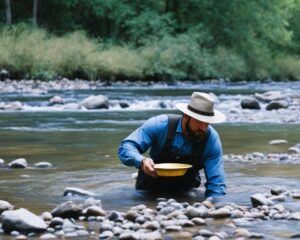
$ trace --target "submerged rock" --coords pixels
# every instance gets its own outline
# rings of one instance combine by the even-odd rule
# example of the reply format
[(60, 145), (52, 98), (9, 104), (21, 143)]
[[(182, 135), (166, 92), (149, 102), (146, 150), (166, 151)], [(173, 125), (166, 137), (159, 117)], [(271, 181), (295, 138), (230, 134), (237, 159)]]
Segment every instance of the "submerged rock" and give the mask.
[(273, 205), (273, 202), (265, 197), (263, 194), (257, 193), (259, 194), (255, 194), (250, 197), (251, 201), (251, 202), (254, 208), (255, 207), (265, 205)]
[(90, 96), (82, 101), (79, 105), (87, 109), (107, 109), (109, 107), (109, 103), (108, 98), (102, 95), (97, 95), (99, 96)]
[(95, 194), (89, 191), (78, 188), (70, 187), (69, 188), (65, 188), (63, 195), (64, 196), (75, 196), (73, 195), (82, 196), (94, 196)]
[(9, 163), (8, 166), (12, 168), (26, 168), (28, 165), (26, 159), (22, 158), (18, 158), (20, 159), (17, 159)]

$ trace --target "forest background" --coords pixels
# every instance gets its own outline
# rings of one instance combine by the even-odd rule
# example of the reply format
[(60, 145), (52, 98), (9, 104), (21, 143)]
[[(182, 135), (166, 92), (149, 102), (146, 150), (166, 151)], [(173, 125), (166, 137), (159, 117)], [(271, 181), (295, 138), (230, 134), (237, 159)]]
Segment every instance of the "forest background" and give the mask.
[(300, 0), (189, 0), (185, 1), (175, 0), (21, 0), (1, 0), (0, 5), (0, 68), (9, 72), (10, 78), (21, 79), (40, 79), (49, 80), (63, 77), (89, 79), (120, 80), (161, 80), (165, 81), (182, 80), (221, 79), (232, 80), (300, 80)]

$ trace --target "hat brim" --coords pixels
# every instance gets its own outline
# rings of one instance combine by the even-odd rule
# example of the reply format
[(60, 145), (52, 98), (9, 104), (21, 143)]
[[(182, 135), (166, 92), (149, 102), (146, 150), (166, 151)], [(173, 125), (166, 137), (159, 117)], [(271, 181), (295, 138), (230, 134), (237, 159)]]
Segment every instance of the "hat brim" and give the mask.
[(203, 122), (210, 123), (220, 123), (225, 121), (226, 120), (226, 116), (224, 114), (217, 110), (214, 110), (214, 116), (207, 116), (199, 114), (196, 113), (189, 110), (187, 106), (188, 106), (188, 104), (182, 103), (177, 103), (176, 106), (176, 108), (180, 110), (182, 112), (193, 118)]

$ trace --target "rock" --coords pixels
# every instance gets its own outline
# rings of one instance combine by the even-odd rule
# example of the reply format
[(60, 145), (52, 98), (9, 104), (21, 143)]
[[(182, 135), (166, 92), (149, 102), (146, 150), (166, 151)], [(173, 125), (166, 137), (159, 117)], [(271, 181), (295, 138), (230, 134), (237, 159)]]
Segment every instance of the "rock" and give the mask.
[(117, 211), (111, 211), (108, 216), (108, 219), (111, 221), (118, 222), (122, 222), (124, 219), (123, 215), (119, 212)]
[(270, 111), (271, 110), (277, 110), (283, 108), (288, 108), (289, 104), (287, 101), (282, 100), (280, 101), (273, 101), (266, 106), (266, 110)]
[(250, 197), (251, 201), (253, 207), (255, 207), (263, 205), (273, 205), (273, 202), (265, 197), (263, 194), (257, 193), (259, 194), (255, 194)]
[(290, 236), (290, 238), (300, 238), (300, 232), (296, 233), (295, 233)]
[(82, 209), (84, 209), (91, 206), (97, 206), (101, 208), (102, 208), (102, 204), (100, 199), (97, 199), (97, 200), (92, 197), (89, 197), (89, 198), (85, 200), (84, 204), (82, 205)]
[(91, 216), (107, 216), (107, 214), (103, 209), (98, 206), (91, 206), (83, 210), (82, 211), (83, 214), (88, 217)]
[(11, 111), (18, 110), (22, 110), (23, 106), (21, 102), (17, 101), (13, 102), (12, 102), (5, 105), (5, 110), (13, 110)]
[(0, 216), (1, 214), (1, 213), (7, 210), (12, 210), (13, 208), (13, 207), (9, 202), (2, 200), (0, 200)]
[(17, 240), (24, 240), (28, 238), (24, 235), (19, 235), (14, 239)]
[(287, 140), (281, 139), (276, 139), (278, 140), (273, 140), (268, 143), (271, 145), (275, 145), (286, 144), (289, 142)]
[(125, 218), (129, 220), (134, 222), (136, 219), (137, 218), (140, 216), (137, 211), (133, 210), (129, 210), (125, 215)]
[(241, 237), (248, 237), (250, 236), (250, 232), (246, 229), (242, 228), (239, 228), (234, 231), (234, 236)]
[(137, 240), (141, 239), (139, 234), (135, 232), (124, 232), (126, 233), (122, 233), (119, 237), (120, 240)]
[(222, 207), (224, 208), (220, 208), (211, 212), (210, 215), (211, 217), (216, 218), (226, 218), (231, 216), (231, 212), (228, 208)]
[(300, 153), (300, 149), (295, 147), (291, 147), (288, 149), (288, 153), (293, 154), (299, 154)]
[(239, 219), (233, 219), (233, 223), (237, 226), (242, 227), (248, 227), (252, 225), (252, 223), (246, 219), (242, 218), (237, 218)]
[(112, 231), (106, 230), (107, 231), (103, 231), (100, 235), (99, 233), (99, 239), (111, 239), (114, 235)]
[(28, 165), (26, 159), (22, 158), (18, 158), (20, 159), (17, 159), (9, 163), (8, 166), (12, 168), (26, 168)]
[(186, 210), (186, 214), (185, 214), (187, 217), (191, 219), (196, 217), (205, 218), (208, 216), (208, 211), (206, 207), (202, 206), (198, 207), (200, 208), (194, 208), (196, 207), (188, 206)]
[(177, 225), (169, 225), (171, 226), (167, 226), (165, 227), (166, 231), (174, 231), (178, 232), (182, 230), (182, 227)]
[(206, 223), (204, 219), (197, 217), (196, 218), (192, 218), (191, 221), (196, 225), (206, 225)]
[(109, 105), (109, 103), (108, 98), (102, 95), (97, 95), (99, 96), (90, 96), (82, 101), (80, 104), (80, 106), (85, 107), (87, 109), (104, 109), (102, 108), (108, 109)]
[(287, 97), (280, 91), (269, 91), (262, 94), (256, 93), (254, 94), (255, 98), (261, 101), (267, 102), (271, 102), (272, 101), (285, 99)]
[(210, 237), (214, 235), (214, 233), (206, 229), (203, 229), (199, 230), (198, 234), (204, 237)]
[(54, 209), (51, 211), (51, 215), (52, 213), (53, 217), (70, 218), (75, 218), (75, 219), (79, 217), (81, 213), (81, 209), (78, 206), (74, 205), (72, 201), (68, 201), (68, 202), (63, 203), (59, 205)]
[(242, 100), (241, 103), (240, 102), (242, 108), (245, 109), (260, 109), (260, 107), (259, 103), (256, 99), (252, 98), (246, 98)]
[(75, 110), (79, 110), (81, 107), (79, 104), (75, 103), (69, 103), (64, 105), (63, 104), (63, 109), (66, 110), (71, 110), (71, 111)]
[(277, 195), (277, 196), (287, 191), (285, 188), (279, 187), (275, 187), (277, 188), (272, 188), (271, 191), (272, 196), (273, 195)]
[(129, 106), (129, 104), (125, 102), (119, 102), (120, 107), (123, 108), (128, 108)]
[(2, 227), (3, 227), (4, 232), (9, 233), (12, 231), (27, 232), (39, 232), (46, 231), (47, 227), (46, 223), (39, 217), (34, 214), (23, 208), (20, 208), (22, 209), (4, 211), (1, 216)]
[(159, 225), (158, 221), (151, 221), (144, 223), (142, 226), (142, 228), (148, 229), (153, 231), (154, 230), (155, 230), (160, 228), (160, 223)]
[(49, 212), (44, 212), (43, 214), (42, 212), (41, 218), (45, 221), (51, 221), (53, 218), (52, 214)]
[(64, 104), (64, 101), (62, 97), (58, 96), (56, 96), (52, 97), (49, 101), (49, 106), (52, 106), (58, 104)]
[(89, 191), (78, 188), (68, 187), (69, 188), (65, 188), (63, 195), (64, 196), (94, 196), (95, 194)]
[(1, 69), (0, 74), (0, 80), (3, 80), (1, 81), (8, 79), (10, 74), (9, 73), (6, 69)]
[(54, 217), (49, 224), (49, 228), (50, 227), (56, 228), (54, 227), (59, 226), (63, 225), (64, 221), (62, 218), (58, 217)]
[(291, 214), (288, 218), (288, 219), (293, 220), (300, 220), (300, 212), (295, 212)]
[(35, 163), (34, 166), (34, 167), (39, 168), (47, 168), (52, 167), (52, 164), (48, 162), (37, 162), (39, 163)]
[(2, 159), (0, 159), (0, 166), (4, 164), (6, 162)]
[(45, 233), (47, 234), (43, 234), (40, 238), (41, 239), (57, 239), (56, 235), (49, 233)]

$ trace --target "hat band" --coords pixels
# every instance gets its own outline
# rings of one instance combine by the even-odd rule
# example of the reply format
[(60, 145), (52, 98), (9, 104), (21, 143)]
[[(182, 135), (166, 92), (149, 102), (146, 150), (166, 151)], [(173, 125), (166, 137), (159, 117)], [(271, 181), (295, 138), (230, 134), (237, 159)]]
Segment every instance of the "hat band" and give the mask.
[(207, 116), (214, 116), (214, 112), (207, 112), (198, 110), (194, 108), (189, 105), (186, 107), (191, 111), (195, 113)]

